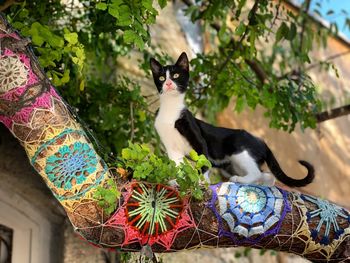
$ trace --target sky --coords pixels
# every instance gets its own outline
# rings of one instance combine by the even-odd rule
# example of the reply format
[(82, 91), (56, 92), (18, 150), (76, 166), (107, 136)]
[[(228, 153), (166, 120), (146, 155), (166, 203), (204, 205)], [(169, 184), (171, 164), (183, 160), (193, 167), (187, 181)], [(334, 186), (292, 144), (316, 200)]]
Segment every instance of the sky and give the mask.
[[(349, 27), (345, 28), (344, 29), (345, 18), (348, 16), (350, 19), (350, 0), (311, 0), (311, 4), (310, 11), (313, 13), (315, 9), (318, 9), (321, 14), (323, 18), (329, 22), (336, 22), (338, 26), (339, 31), (343, 33), (348, 38), (346, 39), (350, 40), (350, 32)], [(335, 12), (332, 14), (326, 15), (329, 10), (333, 10)], [(343, 14), (341, 10), (345, 10), (348, 14), (348, 15)], [(320, 9), (317, 5), (316, 2), (320, 3), (321, 7)], [(303, 2), (302, 0), (298, 0), (297, 2)]]

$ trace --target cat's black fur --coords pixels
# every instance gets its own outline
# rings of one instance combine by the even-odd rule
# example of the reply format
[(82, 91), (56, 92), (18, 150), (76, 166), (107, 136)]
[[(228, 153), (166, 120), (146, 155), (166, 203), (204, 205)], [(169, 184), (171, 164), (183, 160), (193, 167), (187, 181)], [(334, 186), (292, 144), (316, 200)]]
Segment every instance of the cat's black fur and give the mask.
[[(238, 129), (231, 129), (213, 126), (194, 117), (187, 108), (183, 108), (179, 117), (174, 124), (175, 129), (185, 138), (193, 149), (200, 154), (204, 154), (212, 163), (214, 167), (218, 167), (223, 170), (232, 175), (237, 174), (237, 170), (234, 164), (230, 161), (229, 157), (247, 151), (250, 157), (254, 159), (259, 168), (265, 161), (269, 168), (278, 180), (287, 185), (293, 187), (299, 187), (304, 186), (312, 182), (314, 178), (314, 169), (312, 165), (305, 161), (298, 161), (307, 168), (308, 172), (306, 177), (302, 179), (294, 179), (286, 175), (280, 167), (272, 152), (263, 140), (256, 137), (244, 130)], [(180, 73), (180, 77), (171, 80), (175, 82), (178, 93), (184, 93), (187, 89), (189, 77), (189, 66), (186, 54), (182, 53), (175, 65), (163, 66), (154, 59), (150, 61), (153, 77), (158, 90), (162, 94), (164, 81), (159, 80), (160, 76), (165, 76), (167, 69), (173, 75), (174, 72)]]

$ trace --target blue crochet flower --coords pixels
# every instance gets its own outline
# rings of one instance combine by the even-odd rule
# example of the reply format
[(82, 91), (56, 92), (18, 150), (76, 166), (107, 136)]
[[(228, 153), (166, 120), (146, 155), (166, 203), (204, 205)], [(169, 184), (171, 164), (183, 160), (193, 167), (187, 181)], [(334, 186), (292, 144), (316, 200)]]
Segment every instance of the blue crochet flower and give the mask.
[(88, 176), (96, 170), (96, 166), (98, 161), (94, 152), (94, 151), (88, 144), (79, 142), (75, 142), (74, 144), (62, 146), (56, 153), (48, 157), (46, 164), (45, 171), (50, 181), (53, 182), (56, 187), (61, 188), (65, 190), (70, 190), (75, 185), (81, 184), (85, 181)]
[[(223, 183), (210, 188), (213, 190), (213, 196), (209, 206), (214, 212), (218, 218), (219, 224), (219, 235), (230, 237), (237, 245), (243, 243), (257, 243), (259, 238), (269, 235), (275, 235), (279, 231), (281, 223), (287, 212), (291, 210), (284, 192), (275, 187), (269, 187), (257, 185), (244, 185), (236, 183)], [(229, 226), (229, 231), (224, 228), (224, 221)], [(239, 239), (236, 238), (239, 234)], [(217, 206), (219, 209), (217, 212)]]
[[(342, 208), (325, 200), (319, 199), (311, 196), (305, 195), (301, 195), (301, 198), (305, 201), (310, 202), (316, 206), (313, 211), (310, 207), (306, 213), (307, 218), (307, 222), (310, 223), (313, 218), (320, 218), (317, 226), (313, 225), (309, 225), (311, 236), (314, 241), (323, 245), (329, 245), (333, 239), (337, 240), (344, 232), (343, 226), (338, 225), (337, 217), (343, 218), (348, 221), (347, 228), (350, 223), (350, 215)], [(330, 233), (334, 230), (334, 237), (330, 239)]]

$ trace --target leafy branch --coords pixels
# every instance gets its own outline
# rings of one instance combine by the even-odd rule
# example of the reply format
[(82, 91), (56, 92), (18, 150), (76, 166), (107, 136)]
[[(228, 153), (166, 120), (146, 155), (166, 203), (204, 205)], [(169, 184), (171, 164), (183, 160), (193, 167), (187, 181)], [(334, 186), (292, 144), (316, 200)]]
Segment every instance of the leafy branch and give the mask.
[(198, 155), (195, 151), (191, 151), (189, 158), (184, 158), (183, 162), (176, 166), (175, 162), (164, 156), (158, 156), (151, 152), (150, 148), (146, 145), (142, 145), (129, 143), (129, 147), (123, 149), (121, 155), (123, 164), (119, 165), (133, 173), (133, 178), (140, 181), (145, 181), (153, 183), (168, 184), (169, 181), (176, 180), (181, 195), (185, 195), (190, 193), (197, 199), (202, 199), (203, 195), (202, 188), (202, 184), (204, 180), (204, 177), (201, 171), (203, 167), (211, 168), (211, 164), (204, 155)]
[[(193, 64), (196, 68), (193, 77), (197, 80), (192, 85), (194, 92), (190, 100), (200, 108), (204, 100), (215, 99), (216, 106), (212, 108), (210, 103), (210, 116), (215, 115), (212, 111), (219, 110), (228, 105), (228, 99), (224, 98), (229, 94), (237, 96), (235, 110), (240, 111), (247, 104), (254, 109), (257, 104), (264, 106), (268, 111), (264, 115), (270, 118), (270, 126), (290, 131), (294, 130), (296, 123), (300, 123), (302, 129), (309, 127), (315, 127), (315, 123), (319, 121), (320, 108), (321, 103), (314, 84), (305, 72), (314, 67), (321, 66), (326, 63), (321, 61), (307, 67), (299, 68), (309, 61), (308, 54), (311, 50), (310, 23), (307, 24), (311, 0), (304, 2), (302, 11), (303, 15), (301, 19), (291, 13), (287, 13), (288, 19), (280, 25), (276, 33), (276, 41), (274, 48), (277, 52), (261, 60), (255, 55), (250, 55), (254, 47), (254, 38), (259, 37), (259, 28), (266, 28), (263, 17), (267, 18), (266, 9), (264, 15), (257, 13), (258, 7), (265, 8), (265, 1), (255, 1), (247, 16), (249, 24), (245, 25), (241, 20), (235, 30), (234, 35), (228, 33), (229, 39), (223, 37), (227, 28), (222, 18), (217, 21), (211, 20), (209, 24), (215, 31), (220, 42), (219, 54), (207, 54), (207, 67), (203, 67), (204, 59), (198, 58)], [(296, 47), (293, 54), (298, 63), (293, 63), (291, 58), (282, 53), (279, 44), (280, 40), (289, 40), (292, 50)], [(182, 1), (188, 6), (188, 12), (192, 12), (192, 18), (197, 19), (207, 12), (203, 6), (198, 8), (201, 15), (193, 16), (196, 11), (194, 4), (189, 1)], [(277, 54), (284, 56), (280, 65), (280, 74), (274, 73), (275, 69), (272, 65), (276, 58)], [(235, 82), (248, 86), (245, 90), (249, 90), (250, 94), (236, 90)], [(274, 25), (280, 12), (281, 0), (276, 6), (276, 11), (272, 24)], [(287, 69), (286, 65), (293, 67), (298, 64), (298, 69), (293, 69), (287, 73), (283, 73), (283, 69)], [(205, 68), (210, 68), (210, 63), (214, 64), (215, 71), (210, 70), (210, 75), (206, 75)], [(296, 37), (298, 22), (300, 26), (299, 38)], [(198, 82), (198, 75), (204, 76), (204, 80)], [(299, 92), (301, 96), (290, 96), (294, 92)], [(235, 14), (240, 13), (239, 7), (236, 6)], [(249, 45), (243, 43), (244, 38), (248, 41)], [(256, 77), (252, 79), (250, 70)], [(221, 102), (214, 98), (220, 96)], [(237, 41), (234, 36), (241, 36)], [(306, 108), (298, 107), (305, 104)], [(289, 27), (286, 21), (291, 21)], [(273, 31), (269, 29), (268, 36)], [(307, 31), (307, 41), (304, 40)], [(260, 98), (253, 98), (254, 94)], [(281, 99), (288, 96), (290, 99)], [(240, 79), (247, 82), (243, 84)], [(233, 84), (233, 89), (228, 87)], [(293, 88), (297, 83), (297, 89)], [(225, 90), (220, 86), (226, 86)], [(237, 19), (237, 16), (230, 19)], [(245, 65), (249, 67), (249, 72)], [(271, 94), (266, 95), (266, 91)], [(339, 116), (335, 114), (330, 116)]]
[(118, 190), (116, 182), (111, 178), (109, 178), (103, 187), (99, 185), (94, 193), (94, 199), (96, 199), (99, 206), (104, 209), (104, 212), (108, 215), (112, 214), (115, 210), (117, 206), (117, 202), (121, 194)]

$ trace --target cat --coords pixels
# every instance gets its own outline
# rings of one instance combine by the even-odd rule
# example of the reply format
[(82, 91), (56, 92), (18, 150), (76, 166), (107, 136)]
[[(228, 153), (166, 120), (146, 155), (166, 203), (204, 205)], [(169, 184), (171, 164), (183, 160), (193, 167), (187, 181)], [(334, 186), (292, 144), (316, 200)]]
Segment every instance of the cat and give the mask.
[[(154, 58), (150, 58), (150, 65), (154, 81), (160, 96), (160, 107), (156, 115), (155, 123), (155, 127), (160, 138), (165, 147), (169, 158), (174, 161), (178, 165), (189, 152), (193, 149), (199, 154), (203, 154), (207, 157), (214, 167), (219, 168), (223, 176), (227, 177), (231, 182), (236, 182), (246, 184), (256, 184), (260, 183), (266, 185), (273, 186), (276, 178), (287, 186), (294, 187), (302, 187), (312, 182), (314, 178), (314, 169), (312, 165), (305, 161), (301, 160), (298, 162), (308, 170), (307, 176), (302, 179), (294, 179), (286, 175), (280, 167), (271, 150), (263, 140), (241, 129), (231, 129), (214, 126), (194, 117), (186, 107), (184, 100), (189, 80), (189, 62), (186, 53), (183, 52), (174, 65), (163, 66)], [(269, 173), (261, 171), (261, 167), (265, 162), (274, 176)]]

